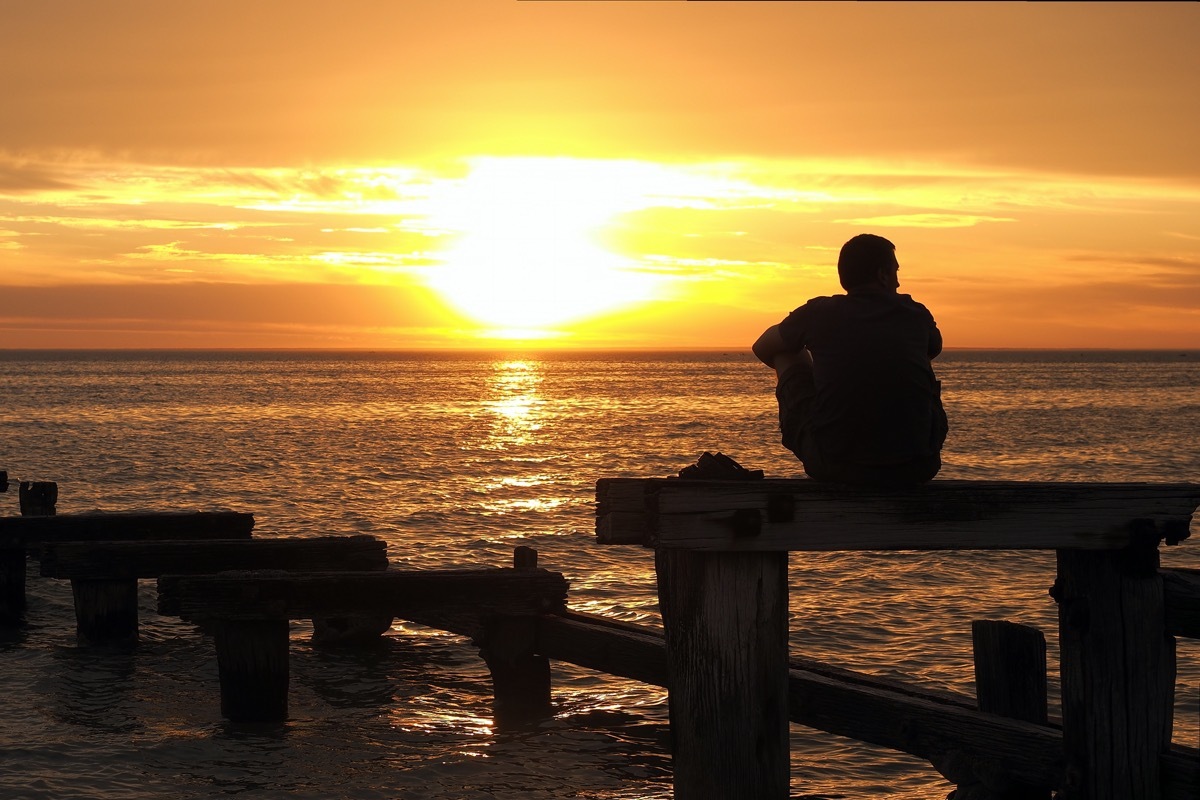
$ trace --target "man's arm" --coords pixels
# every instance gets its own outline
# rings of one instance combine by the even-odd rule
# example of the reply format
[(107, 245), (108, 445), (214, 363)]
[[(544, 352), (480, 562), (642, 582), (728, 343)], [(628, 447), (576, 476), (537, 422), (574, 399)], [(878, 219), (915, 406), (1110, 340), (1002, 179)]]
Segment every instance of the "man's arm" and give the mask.
[(755, 342), (752, 346), (752, 351), (757, 358), (768, 366), (774, 368), (776, 357), (782, 353), (787, 352), (788, 348), (784, 341), (777, 324), (767, 329)]
[(936, 357), (941, 353), (943, 346), (943, 341), (942, 336), (935, 322), (931, 321), (931, 329), (928, 344), (928, 355), (931, 360)]

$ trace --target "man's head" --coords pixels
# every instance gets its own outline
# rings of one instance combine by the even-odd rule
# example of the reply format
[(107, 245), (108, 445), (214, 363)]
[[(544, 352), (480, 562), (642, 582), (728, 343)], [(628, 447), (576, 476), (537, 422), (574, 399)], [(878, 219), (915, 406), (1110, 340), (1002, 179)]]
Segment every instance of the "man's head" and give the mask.
[(895, 255), (895, 245), (887, 239), (873, 234), (860, 234), (847, 241), (841, 249), (838, 261), (838, 272), (841, 285), (847, 291), (857, 288), (880, 285), (893, 290), (899, 286), (895, 275), (899, 265)]

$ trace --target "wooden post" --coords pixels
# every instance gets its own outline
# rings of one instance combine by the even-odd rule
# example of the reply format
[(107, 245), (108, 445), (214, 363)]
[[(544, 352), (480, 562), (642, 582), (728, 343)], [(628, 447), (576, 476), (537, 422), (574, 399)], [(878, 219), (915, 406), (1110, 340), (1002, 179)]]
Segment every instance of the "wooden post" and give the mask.
[(789, 796), (787, 558), (787, 552), (696, 552), (684, 550), (656, 551), (659, 599), (665, 629), (675, 797), (679, 800), (720, 797), (726, 800), (786, 800)]
[(285, 619), (273, 620), (222, 620), (216, 627), (214, 639), (217, 651), (220, 682), (222, 715), (233, 722), (284, 722), (288, 715), (289, 663), (288, 658), (289, 622)]
[[(1044, 635), (1035, 628), (1005, 621), (976, 620), (972, 624), (975, 675), (978, 710), (1014, 719), (1046, 725), (1048, 720), (1046, 643)], [(950, 800), (1050, 800), (1051, 789), (1021, 784), (1008, 773), (995, 770), (992, 752), (978, 752), (965, 742), (963, 747), (946, 751), (931, 762), (947, 779), (957, 784), (957, 789), (948, 796)]]
[(1048, 724), (1047, 678), (1047, 652), (1045, 636), (1036, 628), (1007, 621), (977, 620), (972, 623), (975, 675), (978, 705), (981, 711), (1040, 724)]
[(22, 481), (19, 486), (19, 502), (22, 516), (44, 516), (55, 515), (58, 491), (56, 482), (42, 482)]
[(19, 540), (0, 542), (0, 626), (9, 627), (21, 624), (26, 606), (25, 590), (26, 586), (26, 555), (23, 541)]
[(1060, 796), (1065, 800), (1123, 800), (1161, 797), (1160, 757), (1170, 745), (1175, 672), (1174, 639), (1165, 632), (1163, 579), (1158, 574), (1157, 542), (1147, 541), (1114, 551), (1058, 550), (1058, 576), (1053, 594), (1059, 602), (1061, 649), (1063, 738), (1068, 773)]
[(514, 560), (513, 567), (516, 569), (536, 569), (538, 565), (538, 554), (536, 549), (526, 546), (518, 546), (514, 548)]
[(136, 643), (138, 636), (137, 579), (73, 579), (71, 583), (77, 624), (77, 639), (82, 643), (128, 645)]
[(491, 673), (494, 694), (493, 707), (495, 724), (501, 728), (521, 727), (548, 719), (552, 715), (550, 666), (548, 658), (535, 652), (537, 639), (537, 617), (528, 615), (497, 615), (486, 621), (479, 639), (480, 651)]
[[(486, 621), (479, 637), (480, 653), (489, 669), (493, 684), (493, 712), (496, 725), (501, 728), (521, 727), (548, 719), (552, 714), (550, 665), (547, 657), (536, 652), (538, 628), (537, 617), (525, 615), (496, 615)], [(536, 549), (526, 546), (516, 546), (513, 555), (513, 568), (517, 570), (537, 570), (538, 555)]]

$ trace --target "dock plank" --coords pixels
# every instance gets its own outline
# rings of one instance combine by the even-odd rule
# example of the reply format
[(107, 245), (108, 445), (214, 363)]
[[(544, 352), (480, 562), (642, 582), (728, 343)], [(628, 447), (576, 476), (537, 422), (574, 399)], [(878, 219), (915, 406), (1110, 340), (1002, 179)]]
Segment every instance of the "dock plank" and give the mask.
[(756, 481), (705, 481), (652, 479), (604, 479), (597, 483), (597, 539), (600, 544), (640, 543), (652, 547), (704, 550), (807, 551), (991, 549), (1118, 549), (1146, 536), (1175, 543), (1188, 537), (1192, 515), (1200, 501), (1200, 484), (1087, 483), (940, 481), (904, 489), (876, 489), (830, 485), (802, 479), (768, 479)]

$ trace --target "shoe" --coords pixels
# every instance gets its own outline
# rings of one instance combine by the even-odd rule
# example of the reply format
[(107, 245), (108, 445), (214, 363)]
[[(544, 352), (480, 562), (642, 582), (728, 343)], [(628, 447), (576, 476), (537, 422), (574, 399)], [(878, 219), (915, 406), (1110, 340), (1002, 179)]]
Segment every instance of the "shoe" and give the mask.
[(765, 476), (763, 470), (749, 470), (743, 467), (731, 458), (719, 452), (715, 454), (706, 451), (699, 458), (696, 463), (680, 470), (678, 477), (686, 479), (719, 480), (752, 480), (761, 479)]

